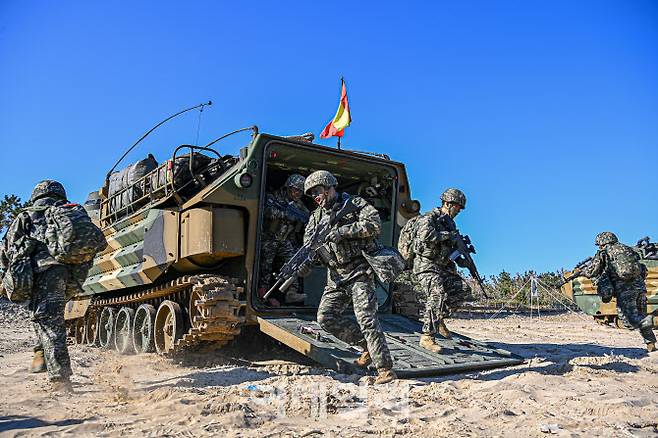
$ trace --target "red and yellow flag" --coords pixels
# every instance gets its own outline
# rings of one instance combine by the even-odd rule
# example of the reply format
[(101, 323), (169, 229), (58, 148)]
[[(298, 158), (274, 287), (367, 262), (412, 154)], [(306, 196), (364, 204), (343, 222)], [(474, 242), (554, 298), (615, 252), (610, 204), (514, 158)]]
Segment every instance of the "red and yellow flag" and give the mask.
[(344, 128), (350, 125), (351, 119), (347, 95), (345, 83), (341, 77), (342, 88), (341, 89), (341, 96), (339, 106), (336, 114), (332, 121), (328, 123), (320, 135), (321, 139), (325, 139), (333, 136), (342, 137), (344, 134)]

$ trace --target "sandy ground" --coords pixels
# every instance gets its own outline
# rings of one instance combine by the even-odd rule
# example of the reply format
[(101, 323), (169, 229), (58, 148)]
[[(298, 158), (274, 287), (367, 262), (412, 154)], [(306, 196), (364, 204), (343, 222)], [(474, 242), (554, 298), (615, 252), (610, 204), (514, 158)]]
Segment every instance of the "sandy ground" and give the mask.
[(369, 385), (371, 378), (338, 374), (317, 366), (281, 345), (253, 333), (239, 346), (192, 355), (175, 361), (154, 355), (126, 356), (89, 347), (72, 346), (74, 394), (50, 394), (43, 374), (33, 375), (26, 372), (31, 358), (31, 328), (17, 313), (3, 314), (0, 308), (0, 436), (186, 436), (295, 437), (406, 436), (425, 437), (448, 436), (594, 436), (658, 436), (658, 354), (646, 355), (638, 333), (600, 326), (584, 316), (574, 314), (535, 318), (511, 316), (497, 319), (453, 319), (448, 327), (477, 339), (492, 342), (528, 359), (525, 364), (515, 367), (416, 380), (401, 380), (379, 387)]

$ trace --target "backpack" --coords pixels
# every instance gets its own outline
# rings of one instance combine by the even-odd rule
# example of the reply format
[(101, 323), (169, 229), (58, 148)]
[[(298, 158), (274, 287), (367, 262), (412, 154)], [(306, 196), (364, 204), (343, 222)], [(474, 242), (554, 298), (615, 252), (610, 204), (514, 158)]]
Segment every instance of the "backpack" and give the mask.
[(79, 204), (68, 203), (68, 204), (50, 206), (44, 213), (47, 225), (45, 236), (46, 244), (50, 253), (58, 262), (71, 265), (84, 264), (93, 260), (96, 254), (107, 247), (107, 242), (101, 230), (92, 222), (85, 209)]
[(610, 259), (610, 266), (616, 275), (623, 280), (632, 280), (642, 276), (643, 272), (639, 255), (631, 248), (625, 245), (617, 244), (607, 248), (607, 253)]
[(30, 257), (22, 256), (16, 258), (8, 267), (2, 279), (2, 287), (6, 292), (9, 300), (16, 303), (25, 301), (31, 298), (33, 283), (33, 272)]
[(418, 220), (423, 216), (420, 214), (408, 220), (405, 225), (401, 229), (397, 247), (400, 254), (407, 263), (408, 267), (412, 265), (415, 255), (413, 245), (416, 238)]
[(31, 298), (33, 283), (33, 274), (31, 258), (30, 257), (36, 246), (36, 241), (23, 233), (23, 229), (21, 225), (24, 220), (28, 220), (27, 214), (21, 213), (12, 223), (3, 239), (0, 257), (0, 265), (4, 271), (1, 281), (0, 289), (5, 291), (9, 300), (16, 303), (25, 301)]

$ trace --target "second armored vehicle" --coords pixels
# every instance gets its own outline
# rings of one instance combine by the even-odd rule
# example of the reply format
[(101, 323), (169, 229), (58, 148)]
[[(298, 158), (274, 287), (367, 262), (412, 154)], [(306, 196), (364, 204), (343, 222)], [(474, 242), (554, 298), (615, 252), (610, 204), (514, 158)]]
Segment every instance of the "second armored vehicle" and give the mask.
[[(563, 294), (576, 303), (583, 312), (591, 316), (598, 322), (604, 324), (612, 324), (620, 328), (624, 328), (624, 324), (617, 312), (615, 298), (606, 303), (602, 301), (592, 280), (581, 276), (565, 283), (562, 287)], [(647, 268), (647, 276), (645, 280), (647, 290), (646, 297), (639, 305), (645, 308), (645, 313), (654, 315), (654, 326), (658, 326), (658, 244), (650, 242), (650, 238), (644, 237), (633, 247), (640, 256), (642, 262)], [(564, 273), (567, 280), (578, 269)], [(579, 264), (586, 264), (587, 260)]]

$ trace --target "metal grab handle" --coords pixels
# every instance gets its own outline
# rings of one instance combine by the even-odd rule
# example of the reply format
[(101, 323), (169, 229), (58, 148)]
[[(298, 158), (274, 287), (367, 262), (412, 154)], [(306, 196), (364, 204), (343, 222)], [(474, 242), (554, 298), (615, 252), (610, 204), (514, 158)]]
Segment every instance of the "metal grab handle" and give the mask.
[(180, 203), (182, 199), (178, 193), (175, 184), (175, 179), (176, 175), (174, 171), (176, 164), (177, 154), (180, 150), (187, 147), (190, 151), (189, 153), (190, 157), (188, 165), (190, 174), (199, 184), (203, 184), (198, 178), (198, 177), (193, 170), (194, 154), (194, 150), (202, 150), (210, 152), (218, 156), (218, 160), (221, 159), (221, 155), (215, 150), (211, 148), (207, 147), (198, 146), (190, 145), (179, 145), (174, 151), (171, 162), (172, 164), (172, 170), (171, 168), (172, 176), (171, 185), (172, 191), (176, 200)]

